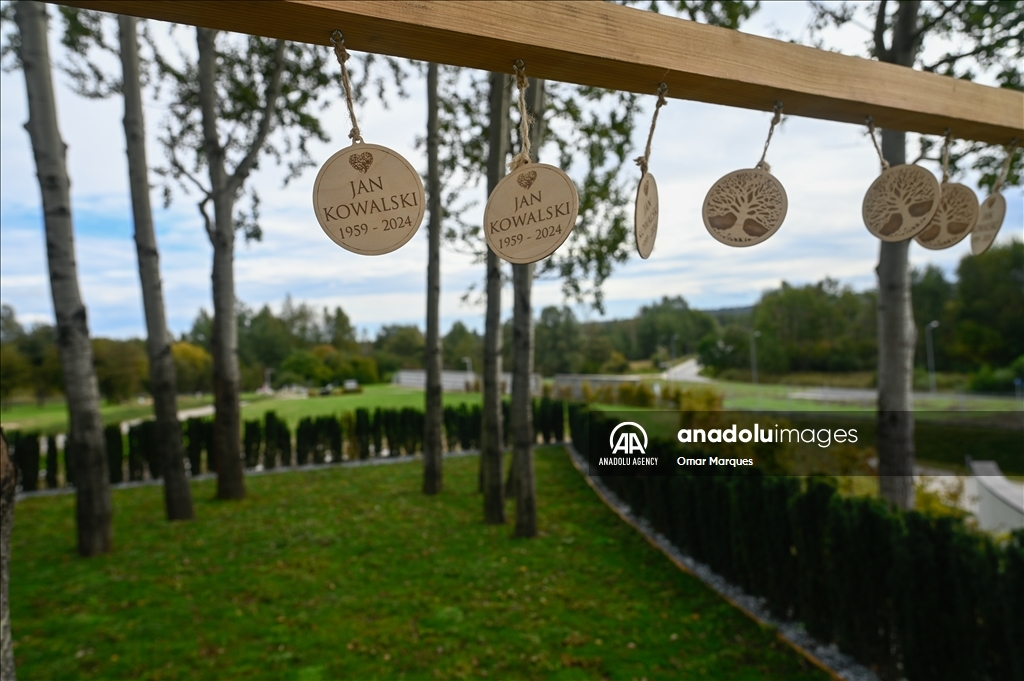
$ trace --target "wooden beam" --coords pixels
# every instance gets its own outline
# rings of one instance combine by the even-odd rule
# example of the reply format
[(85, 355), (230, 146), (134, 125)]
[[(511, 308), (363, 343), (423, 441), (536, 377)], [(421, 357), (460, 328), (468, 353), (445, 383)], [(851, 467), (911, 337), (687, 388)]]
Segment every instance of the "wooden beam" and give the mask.
[(870, 114), (878, 127), (936, 135), (950, 129), (955, 138), (1002, 144), (1024, 140), (1024, 94), (856, 57), (847, 56), (603, 2), (553, 0), (545, 2), (415, 0), (237, 0), (67, 0), (64, 4), (173, 22), (328, 46), (331, 31), (341, 29), (349, 49), (511, 74), (514, 61), (522, 58), (530, 76), (611, 89), (652, 94), (663, 80), (670, 97), (765, 111), (781, 100), (787, 114), (863, 125)]

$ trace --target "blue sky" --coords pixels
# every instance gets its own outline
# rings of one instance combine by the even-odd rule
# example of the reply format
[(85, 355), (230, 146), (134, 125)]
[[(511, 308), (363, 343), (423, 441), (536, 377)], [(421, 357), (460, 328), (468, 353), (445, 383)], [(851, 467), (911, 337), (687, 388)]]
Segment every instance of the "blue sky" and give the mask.
[[(876, 155), (862, 127), (801, 118), (787, 118), (775, 136), (767, 158), (788, 192), (789, 213), (778, 233), (760, 245), (740, 250), (722, 245), (707, 235), (699, 214), (705, 193), (720, 176), (758, 161), (771, 114), (672, 100), (660, 115), (650, 166), (660, 185), (661, 217), (657, 244), (650, 260), (633, 257), (605, 283), (606, 315), (579, 308), (581, 318), (596, 319), (632, 316), (640, 306), (665, 295), (683, 295), (694, 307), (711, 308), (748, 305), (782, 281), (807, 284), (829, 275), (859, 290), (873, 286), (878, 244), (861, 223), (859, 203), (878, 171)], [(282, 172), (267, 161), (251, 180), (260, 191), (264, 241), (236, 247), (237, 296), (248, 305), (279, 307), (287, 294), (318, 306), (341, 306), (356, 325), (372, 335), (383, 323), (422, 323), (425, 310), (426, 228), (401, 250), (385, 256), (361, 257), (334, 246), (313, 218), (310, 195), (316, 168), (282, 188)], [(115, 337), (143, 336), (145, 330), (136, 268), (119, 101), (84, 100), (71, 93), (56, 76), (61, 132), (67, 142), (79, 277), (93, 335)], [(0, 300), (13, 306), (23, 321), (52, 321), (38, 188), (24, 121), (27, 117), (21, 73), (0, 75)], [(188, 329), (200, 308), (210, 309), (211, 250), (192, 197), (180, 195), (164, 210), (154, 192), (155, 217), (170, 328), (177, 334)], [(423, 152), (414, 148), (415, 137), (422, 135), (426, 114), (422, 82), (409, 82), (410, 97), (386, 110), (372, 102), (358, 109), (365, 140), (394, 147), (420, 169), (426, 167)], [(483, 278), (482, 265), (446, 246), (442, 256), (442, 328), (460, 320), (473, 328), (483, 328), (483, 306), (462, 301), (464, 292)], [(751, 33), (800, 35), (810, 14), (804, 3), (768, 3), (745, 29)], [(322, 117), (334, 142), (312, 147), (313, 157), (322, 162), (345, 143), (348, 127), (342, 105), (334, 105)], [(911, 262), (918, 267), (932, 262), (951, 273), (970, 248), (967, 241), (945, 251), (933, 252), (912, 245)], [(1024, 206), (1020, 189), (1007, 190), (1008, 213), (1000, 239), (1022, 234)], [(165, 112), (158, 102), (146, 101), (150, 164), (164, 161), (154, 135)], [(534, 307), (563, 303), (558, 282), (541, 281), (535, 286)], [(853, 28), (827, 37), (849, 53), (862, 53), (866, 37)], [(654, 96), (645, 103), (634, 142), (639, 154), (647, 132)], [(486, 198), (481, 184), (478, 207), (466, 216), (479, 219)], [(545, 151), (540, 161), (557, 162), (552, 150)]]

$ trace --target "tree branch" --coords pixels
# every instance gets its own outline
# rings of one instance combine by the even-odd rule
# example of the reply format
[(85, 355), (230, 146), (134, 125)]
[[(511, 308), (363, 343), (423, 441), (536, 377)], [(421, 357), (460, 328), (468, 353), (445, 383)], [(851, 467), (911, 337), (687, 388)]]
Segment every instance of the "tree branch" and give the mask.
[(920, 27), (912, 33), (912, 38), (915, 42), (921, 39), (922, 36), (938, 24), (962, 4), (962, 0), (954, 0), (950, 5), (943, 5), (943, 11), (937, 16), (930, 20), (927, 19), (922, 22)]
[(981, 44), (973, 49), (963, 53), (948, 55), (937, 61), (929, 65), (922, 65), (922, 70), (932, 72), (944, 65), (951, 65), (962, 59), (993, 51), (1006, 46), (1016, 36), (1008, 35), (988, 44)]
[(212, 245), (214, 245), (216, 234), (213, 224), (206, 210), (206, 204), (210, 201), (211, 197), (208, 193), (205, 198), (198, 202), (198, 207), (201, 214), (204, 219), (204, 226)]
[(192, 174), (180, 164), (176, 157), (176, 155), (172, 150), (170, 158), (170, 162), (172, 167), (177, 174), (185, 176), (189, 180), (196, 186), (204, 197), (204, 201), (212, 198), (210, 191)]
[(276, 44), (274, 57), (275, 63), (266, 92), (266, 96), (262, 114), (257, 133), (246, 154), (236, 167), (227, 184), (227, 190), (233, 195), (244, 182), (254, 165), (270, 131), (273, 117), (276, 113), (278, 100), (280, 96), (282, 75), (285, 67), (284, 62), (285, 41), (279, 39)]
[(885, 45), (886, 10), (887, 0), (880, 0), (879, 6), (875, 17), (874, 40), (874, 48), (875, 54), (878, 60), (888, 62), (891, 58), (890, 51)]

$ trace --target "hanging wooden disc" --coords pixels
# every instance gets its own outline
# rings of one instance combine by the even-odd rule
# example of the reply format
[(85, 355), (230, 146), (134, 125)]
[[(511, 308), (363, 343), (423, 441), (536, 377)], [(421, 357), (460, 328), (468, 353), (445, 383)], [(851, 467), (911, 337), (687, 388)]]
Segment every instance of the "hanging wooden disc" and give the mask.
[(735, 171), (724, 176), (715, 183), (706, 195), (702, 209), (703, 221), (709, 233), (718, 241), (729, 246), (744, 247), (761, 243), (773, 235), (783, 223), (788, 210), (788, 199), (784, 188), (779, 180), (765, 170), (754, 168)]
[(979, 204), (976, 196), (971, 189), (960, 183), (943, 183), (940, 188), (940, 198), (939, 206), (932, 219), (915, 238), (918, 244), (931, 250), (939, 250), (951, 247), (965, 238), (975, 226), (979, 215)]
[(1001, 193), (996, 192), (988, 197), (981, 205), (977, 222), (971, 233), (971, 249), (973, 255), (980, 255), (989, 249), (997, 236), (1004, 220), (1006, 212), (1006, 202)]
[(568, 237), (575, 225), (579, 204), (577, 189), (569, 176), (559, 168), (542, 163), (529, 163), (512, 172), (500, 181), (488, 199), (484, 215), (484, 229), (488, 245), (502, 259), (515, 264), (526, 264), (538, 261), (552, 254)]
[(644, 174), (638, 186), (635, 205), (634, 222), (634, 233), (637, 250), (642, 259), (647, 259), (653, 250), (657, 234), (659, 213), (659, 198), (657, 184), (653, 175), (649, 172)]
[(868, 189), (862, 204), (862, 217), (867, 228), (875, 237), (888, 242), (897, 242), (906, 240), (914, 236), (926, 227), (938, 209), (940, 196), (939, 182), (931, 172), (917, 165), (899, 165), (884, 170)]
[(323, 164), (314, 183), (313, 203), (317, 219), (324, 232), (339, 246), (360, 255), (379, 255), (391, 252), (406, 244), (415, 234), (423, 219), (425, 211), (424, 190), (419, 173), (398, 153), (381, 145), (360, 143), (338, 151)]

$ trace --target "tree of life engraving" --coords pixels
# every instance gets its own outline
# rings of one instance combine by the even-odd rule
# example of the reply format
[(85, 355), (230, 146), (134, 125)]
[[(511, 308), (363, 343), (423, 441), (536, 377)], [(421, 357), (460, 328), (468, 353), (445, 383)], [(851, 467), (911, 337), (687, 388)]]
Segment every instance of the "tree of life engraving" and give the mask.
[(784, 188), (778, 180), (768, 172), (758, 169), (747, 169), (733, 172), (720, 179), (707, 194), (703, 207), (703, 217), (706, 228), (718, 241), (731, 246), (747, 246), (759, 243), (770, 237), (784, 221), (789, 206)]
[(958, 243), (969, 234), (977, 222), (979, 213), (979, 205), (974, 192), (963, 184), (955, 183), (942, 183), (941, 188), (941, 199), (935, 215), (922, 232), (917, 235), (916, 239), (920, 245), (935, 250), (947, 248)]
[(901, 165), (886, 170), (874, 181), (865, 196), (862, 208), (864, 223), (871, 233), (884, 241), (897, 242), (913, 237), (927, 225), (938, 208), (940, 191), (938, 182), (929, 170), (913, 165)]

